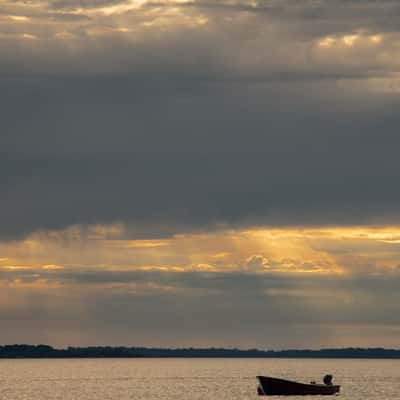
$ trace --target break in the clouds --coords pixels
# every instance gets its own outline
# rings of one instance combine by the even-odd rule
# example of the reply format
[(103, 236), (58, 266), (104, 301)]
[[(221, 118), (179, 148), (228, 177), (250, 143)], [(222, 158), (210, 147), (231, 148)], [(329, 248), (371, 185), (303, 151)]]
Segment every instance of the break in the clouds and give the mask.
[[(397, 249), (400, 204), (398, 138), (400, 96), (399, 7), (396, 1), (275, 1), (5, 0), (0, 3), (0, 190), (0, 316), (7, 324), (0, 341), (14, 339), (16, 331), (31, 332), (33, 340), (64, 344), (72, 336), (75, 343), (106, 342), (134, 343), (133, 331), (140, 341), (163, 345), (155, 331), (164, 328), (166, 344), (208, 344), (284, 346), (357, 344), (359, 329), (368, 332), (364, 344), (391, 344), (399, 330), (394, 308), (398, 278)], [(260, 317), (263, 313), (277, 318), (269, 325)], [(198, 324), (208, 320), (209, 336)], [(188, 337), (176, 336), (185, 324)], [(96, 326), (105, 334), (95, 340)], [(320, 287), (330, 288), (331, 298)], [(259, 229), (267, 239), (260, 242)], [(283, 334), (298, 331), (298, 337)]]

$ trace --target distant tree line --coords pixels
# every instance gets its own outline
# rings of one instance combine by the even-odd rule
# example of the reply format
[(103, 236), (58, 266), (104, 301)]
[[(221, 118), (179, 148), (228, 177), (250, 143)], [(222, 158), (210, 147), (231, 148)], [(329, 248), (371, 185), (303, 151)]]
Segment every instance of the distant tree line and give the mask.
[(10, 345), (0, 346), (0, 358), (174, 358), (278, 358), (362, 358), (385, 359), (400, 359), (400, 350), (377, 348), (352, 348), (332, 349), (310, 350), (280, 350), (282, 351), (250, 349), (244, 350), (240, 349), (210, 348), (176, 348), (172, 349), (166, 348), (124, 347), (69, 347), (65, 349), (56, 349), (47, 345), (33, 345), (18, 344)]

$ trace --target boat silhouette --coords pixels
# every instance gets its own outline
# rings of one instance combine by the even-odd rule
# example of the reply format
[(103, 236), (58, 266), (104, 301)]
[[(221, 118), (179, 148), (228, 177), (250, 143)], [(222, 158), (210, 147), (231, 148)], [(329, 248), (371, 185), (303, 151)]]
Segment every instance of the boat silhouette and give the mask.
[(317, 384), (313, 382), (308, 384), (283, 379), (264, 376), (257, 376), (259, 381), (258, 392), (259, 395), (333, 395), (340, 392), (340, 385), (332, 385), (332, 376), (327, 374), (324, 378), (324, 384)]

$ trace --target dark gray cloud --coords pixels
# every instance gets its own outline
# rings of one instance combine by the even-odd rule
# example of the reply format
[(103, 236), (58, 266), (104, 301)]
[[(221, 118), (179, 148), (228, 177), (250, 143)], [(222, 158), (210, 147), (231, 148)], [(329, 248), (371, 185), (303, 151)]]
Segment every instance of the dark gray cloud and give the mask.
[(49, 0), (48, 3), (50, 7), (57, 9), (82, 9), (104, 7), (128, 3), (128, 0)]
[[(214, 15), (235, 14), (240, 13), (255, 16), (269, 23), (279, 22), (284, 29), (308, 38), (331, 34), (338, 35), (362, 29), (381, 32), (398, 32), (398, 18), (400, 14), (400, 7), (398, 2), (390, 0), (377, 2), (373, 0), (362, 2), (358, 1), (328, 0), (315, 2), (307, 0), (297, 1), (272, 1), (268, 0), (255, 2), (239, 1), (234, 2), (217, 0), (213, 1), (205, 0), (199, 0), (180, 4), (179, 7), (196, 9)], [(163, 1), (149, 1), (143, 6), (149, 8), (164, 7), (168, 8), (177, 6), (173, 2)]]
[[(67, 271), (47, 271), (39, 270), (1, 271), (0, 282), (16, 280), (25, 287), (24, 291), (10, 286), (4, 292), (10, 300), (9, 307), (0, 306), (0, 318), (7, 328), (1, 332), (0, 339), (4, 342), (10, 329), (23, 325), (29, 328), (32, 340), (61, 345), (72, 344), (113, 344), (150, 345), (198, 345), (253, 346), (274, 348), (296, 345), (316, 347), (337, 343), (341, 331), (346, 330), (347, 345), (358, 345), (360, 337), (349, 337), (349, 330), (355, 333), (361, 328), (367, 332), (371, 328), (378, 340), (383, 340), (383, 331), (397, 327), (400, 321), (397, 313), (399, 274), (395, 272), (390, 274), (358, 275), (343, 277), (280, 274), (258, 274), (234, 272), (225, 273), (140, 271), (107, 271), (87, 268)], [(48, 282), (46, 289), (27, 285), (42, 281)], [(288, 330), (298, 333), (299, 337), (287, 334)], [(99, 333), (93, 335), (95, 328)]]
[[(387, 10), (374, 2), (358, 3), (321, 3), (318, 7), (304, 1), (291, 8), (287, 2), (260, 2), (251, 7), (243, 3), (195, 2), (181, 6), (193, 18), (198, 17), (194, 9), (205, 8), (210, 21), (206, 29), (194, 29), (172, 23), (161, 36), (153, 29), (137, 32), (135, 39), (110, 32), (117, 21), (96, 16), (88, 25), (75, 23), (59, 28), (74, 38), (59, 42), (55, 39), (18, 42), (18, 48), (11, 38), (23, 29), (16, 23), (5, 26), (8, 39), (2, 44), (4, 57), (0, 66), (2, 125), (0, 178), (3, 190), (0, 206), (1, 237), (12, 238), (40, 229), (61, 229), (69, 225), (121, 221), (139, 236), (161, 236), (172, 232), (209, 228), (220, 225), (241, 226), (251, 224), (356, 224), (397, 221), (399, 192), (395, 184), (400, 166), (396, 155), (399, 96), (395, 91), (389, 93), (367, 90), (370, 80), (390, 80), (397, 67), (396, 61), (387, 61), (385, 54), (393, 48), (390, 41), (381, 48), (349, 49), (323, 57), (309, 40), (291, 30), (294, 24), (265, 11), (270, 9), (292, 17), (298, 29), (306, 32), (310, 25), (306, 19), (327, 20), (337, 36), (353, 30), (337, 27), (336, 22), (357, 21), (367, 18), (374, 20), (374, 9)], [(243, 18), (228, 22), (221, 18), (216, 25), (211, 18), (232, 8), (260, 14), (261, 21)], [(122, 14), (124, 26), (146, 19), (150, 4)], [(42, 39), (53, 27), (34, 25), (29, 32)], [(103, 29), (106, 34), (90, 36), (89, 29)], [(394, 2), (386, 2), (388, 8), (395, 7)], [(80, 6), (97, 5), (90, 1)]]
[(71, 224), (122, 221), (144, 235), (208, 228), (222, 224), (242, 225), (251, 224), (353, 224), (397, 221), (400, 193), (396, 182), (400, 166), (397, 155), (398, 101), (396, 97), (380, 95), (364, 100), (331, 84), (331, 95), (321, 94), (320, 85), (313, 82), (260, 85), (220, 83), (213, 84), (194, 79), (141, 79), (101, 79), (19, 78), (2, 80), (1, 101), (3, 131), (1, 139), (0, 179), (3, 190), (0, 207), (2, 237), (13, 237), (39, 229), (60, 229)]
[(68, 9), (72, 10), (81, 9), (103, 7), (116, 5), (121, 4), (128, 3), (128, 0), (43, 0), (32, 0), (28, 1), (22, 0), (5, 0), (3, 8), (12, 6), (17, 7), (24, 7), (28, 9), (32, 6), (38, 8), (38, 7), (49, 8), (53, 8), (57, 10), (61, 10)]

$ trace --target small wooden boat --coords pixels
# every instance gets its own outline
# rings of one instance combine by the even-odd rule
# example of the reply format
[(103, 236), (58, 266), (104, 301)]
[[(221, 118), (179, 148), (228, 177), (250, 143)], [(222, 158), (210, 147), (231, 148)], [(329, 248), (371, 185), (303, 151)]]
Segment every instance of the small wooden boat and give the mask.
[(258, 388), (258, 394), (261, 395), (332, 395), (340, 392), (340, 385), (326, 384), (316, 384), (314, 383), (306, 384), (293, 381), (287, 380), (264, 376), (257, 376), (260, 384)]

